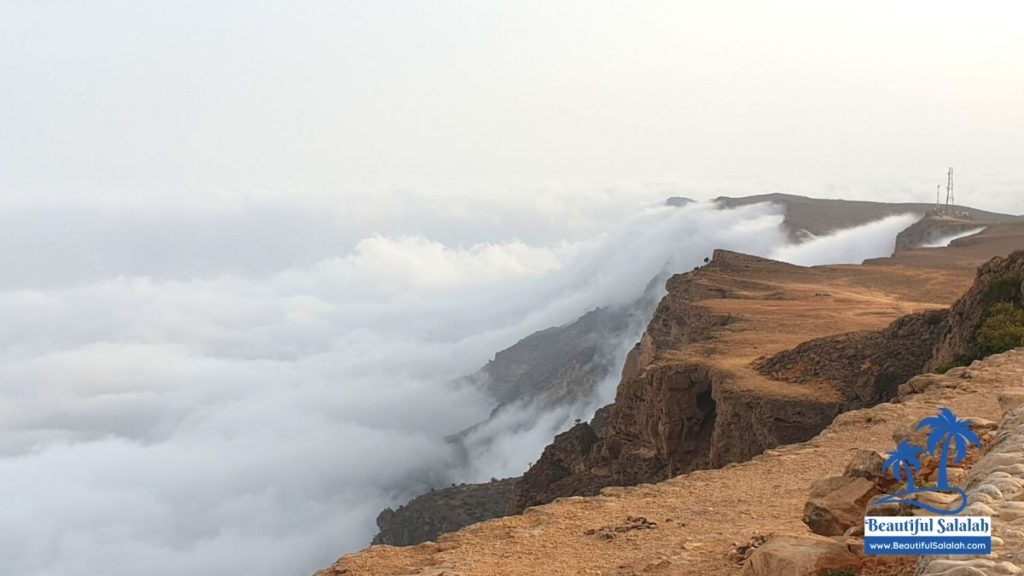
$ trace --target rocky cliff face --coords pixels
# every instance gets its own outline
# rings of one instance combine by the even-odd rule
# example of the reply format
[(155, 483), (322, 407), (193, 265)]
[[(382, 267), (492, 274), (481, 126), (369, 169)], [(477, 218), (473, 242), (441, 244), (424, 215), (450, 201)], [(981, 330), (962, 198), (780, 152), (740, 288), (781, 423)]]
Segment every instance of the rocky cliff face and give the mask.
[(668, 283), (668, 294), (660, 303), (642, 339), (628, 357), (606, 427), (600, 434), (584, 423), (557, 437), (517, 485), (509, 509), (510, 514), (564, 496), (597, 494), (602, 487), (656, 482), (688, 471), (742, 461), (775, 446), (806, 440), (824, 428), (841, 411), (866, 406), (893, 397), (898, 385), (923, 370), (942, 331), (946, 311), (928, 311), (901, 318), (884, 329), (861, 331), (811, 340), (795, 348), (760, 359), (751, 366), (706, 354), (721, 334), (748, 322), (741, 316), (726, 313), (707, 303), (713, 299), (770, 301), (803, 300), (808, 296), (781, 291), (777, 278), (815, 275), (806, 269), (720, 250), (709, 267), (673, 277)]
[[(610, 376), (615, 368), (614, 348), (637, 331), (642, 319), (649, 316), (659, 290), (657, 279), (650, 282), (644, 296), (631, 304), (592, 310), (573, 322), (536, 332), (497, 354), (485, 367), (464, 380), (485, 390), (497, 403), (489, 418), (500, 417), (503, 410), (531, 404), (552, 407), (568, 405), (592, 398), (598, 384)], [(443, 533), (455, 531), (467, 525), (505, 515), (513, 487), (518, 478), (439, 489), (418, 497), (397, 510), (384, 510), (376, 519), (380, 530), (373, 543), (407, 546), (431, 540)], [(469, 458), (467, 444), (491, 442), (493, 438), (477, 433), (486, 421), (447, 438)], [(599, 424), (600, 414), (594, 421)]]
[(485, 367), (468, 378), (483, 387), (495, 400), (499, 406), (515, 401), (545, 400), (561, 403), (591, 396), (594, 386), (614, 371), (614, 358), (609, 349), (609, 343), (615, 343), (624, 338), (634, 316), (643, 312), (638, 302), (636, 306), (620, 306), (594, 309), (570, 324), (536, 332), (497, 354)]
[(982, 355), (975, 342), (975, 333), (982, 321), (985, 313), (992, 305), (1001, 302), (1011, 302), (1024, 303), (1024, 251), (1018, 251), (1006, 257), (996, 257), (979, 268), (975, 282), (965, 295), (954, 304), (949, 313), (943, 332), (927, 366), (929, 371), (955, 364), (966, 364)]
[(399, 546), (406, 546), (434, 540), (441, 534), (455, 531), (470, 524), (502, 516), (517, 478), (511, 478), (483, 484), (466, 484), (432, 491), (416, 498), (396, 510), (386, 509), (376, 518), (379, 531), (372, 543)]

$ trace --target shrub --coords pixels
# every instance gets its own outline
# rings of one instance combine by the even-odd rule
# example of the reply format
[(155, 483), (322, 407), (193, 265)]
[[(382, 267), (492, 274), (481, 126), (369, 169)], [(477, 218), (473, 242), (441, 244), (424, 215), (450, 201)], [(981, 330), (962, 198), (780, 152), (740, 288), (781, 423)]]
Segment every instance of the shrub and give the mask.
[(984, 354), (996, 354), (1024, 345), (1024, 309), (1020, 308), (1009, 302), (1003, 302), (992, 306), (986, 314), (975, 336), (977, 344)]
[(986, 290), (983, 296), (983, 302), (990, 305), (993, 304), (1015, 302), (1020, 297), (1021, 276), (1016, 274), (1007, 274), (992, 281)]
[(853, 569), (847, 568), (843, 569), (829, 569), (824, 571), (821, 576), (857, 576), (856, 572)]

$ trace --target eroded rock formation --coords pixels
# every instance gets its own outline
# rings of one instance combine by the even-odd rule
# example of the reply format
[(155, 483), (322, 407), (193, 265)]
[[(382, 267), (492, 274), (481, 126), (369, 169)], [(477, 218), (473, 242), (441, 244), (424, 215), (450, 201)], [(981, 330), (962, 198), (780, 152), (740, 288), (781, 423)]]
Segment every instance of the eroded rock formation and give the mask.
[(899, 385), (922, 372), (931, 359), (933, 350), (943, 332), (948, 310), (932, 310), (900, 318), (884, 330), (855, 332), (811, 340), (794, 348), (755, 362), (754, 367), (763, 374), (777, 380), (805, 384), (832, 384), (851, 405), (863, 405), (883, 401), (893, 397)]
[[(557, 437), (516, 486), (508, 511), (512, 513), (565, 496), (596, 494), (603, 487), (655, 482), (689, 471), (746, 460), (773, 446), (804, 441), (825, 428), (840, 411), (871, 405), (895, 396), (897, 386), (923, 370), (944, 327), (945, 310), (926, 311), (901, 318), (882, 330), (867, 330), (816, 339), (749, 364), (743, 353), (718, 358), (715, 343), (726, 331), (752, 322), (748, 317), (731, 314), (709, 302), (713, 300), (745, 300), (776, 303), (832, 298), (799, 290), (787, 290), (779, 280), (798, 278), (813, 284), (817, 271), (719, 250), (709, 266), (669, 279), (667, 296), (661, 301), (639, 345), (629, 354), (605, 430), (600, 434), (584, 423)], [(796, 321), (790, 329), (799, 330), (804, 324)]]

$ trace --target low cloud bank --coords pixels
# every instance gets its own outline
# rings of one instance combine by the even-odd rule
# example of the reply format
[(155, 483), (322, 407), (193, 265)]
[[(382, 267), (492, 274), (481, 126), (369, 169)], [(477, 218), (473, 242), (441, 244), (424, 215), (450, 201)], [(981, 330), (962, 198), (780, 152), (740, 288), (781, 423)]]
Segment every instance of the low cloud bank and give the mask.
[(940, 248), (949, 246), (953, 241), (980, 233), (981, 231), (985, 230), (985, 227), (979, 227), (974, 229), (968, 230), (958, 233), (948, 235), (933, 242), (927, 243), (922, 245), (923, 248)]
[[(314, 237), (301, 235), (306, 222), (300, 214), (274, 231), (286, 242), (291, 232), (303, 240), (286, 250), (242, 253), (243, 267), (229, 251), (203, 251), (202, 239), (181, 239), (203, 265), (191, 267), (187, 253), (174, 253), (170, 267), (160, 264), (167, 244), (144, 243), (118, 253), (119, 263), (76, 262), (76, 250), (37, 251), (36, 274), (27, 279), (8, 267), (0, 285), (0, 499), (0, 553), (7, 573), (29, 576), (121, 575), (306, 574), (369, 542), (377, 513), (433, 486), (521, 473), (558, 431), (612, 399), (616, 379), (603, 383), (597, 396), (581, 405), (545, 410), (520, 405), (490, 424), (468, 468), (452, 467), (457, 458), (443, 437), (486, 419), (493, 405), (481, 392), (448, 383), (479, 368), (497, 351), (536, 330), (568, 322), (596, 306), (630, 302), (642, 295), (646, 282), (665, 267), (684, 272), (721, 247), (803, 263), (845, 262), (889, 254), (895, 233), (910, 217), (896, 217), (794, 247), (788, 246), (777, 207), (762, 205), (720, 212), (706, 203), (681, 208), (646, 207), (616, 221), (603, 214), (600, 228), (576, 221), (573, 237), (448, 243), (418, 233), (366, 235), (338, 253), (310, 262), (294, 255), (318, 238), (340, 237), (313, 215)], [(266, 211), (233, 215), (244, 236), (259, 228)], [(209, 215), (178, 215), (182, 231), (202, 230)], [(88, 209), (65, 218), (72, 230), (87, 229)], [(609, 343), (608, 353), (620, 358), (632, 342)], [(45, 207), (33, 224), (46, 229)], [(119, 230), (98, 231), (130, 242)]]
[(829, 264), (858, 264), (868, 259), (891, 255), (895, 246), (895, 239), (899, 232), (909, 227), (920, 218), (920, 214), (903, 214), (892, 216), (854, 228), (840, 230), (830, 235), (819, 237), (804, 243), (774, 248), (770, 253), (771, 258), (803, 266), (811, 266)]

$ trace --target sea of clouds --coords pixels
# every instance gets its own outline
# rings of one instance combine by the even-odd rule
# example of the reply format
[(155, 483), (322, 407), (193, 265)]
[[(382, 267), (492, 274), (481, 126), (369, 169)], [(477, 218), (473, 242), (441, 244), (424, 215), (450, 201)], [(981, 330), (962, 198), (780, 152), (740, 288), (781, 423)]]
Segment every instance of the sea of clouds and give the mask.
[[(468, 466), (456, 466), (456, 453), (442, 438), (486, 419), (494, 403), (480, 392), (451, 382), (480, 368), (497, 352), (536, 330), (569, 322), (594, 307), (633, 302), (660, 270), (688, 271), (721, 247), (808, 265), (855, 261), (889, 254), (895, 236), (914, 216), (895, 217), (790, 247), (778, 208), (766, 204), (721, 212), (708, 203), (666, 208), (649, 192), (627, 197), (610, 192), (582, 197), (474, 200), (402, 195), (348, 211), (292, 206), (279, 200), (217, 201), (169, 208), (135, 204), (21, 202), (0, 212), (0, 472), (0, 573), (23, 576), (211, 575), (244, 573), (253, 576), (304, 575), (369, 542), (377, 513), (434, 486), (521, 474), (556, 433), (613, 398), (615, 379), (608, 379), (584, 405), (511, 410), (490, 423)], [(633, 342), (608, 343), (619, 359)]]

